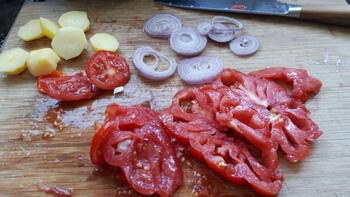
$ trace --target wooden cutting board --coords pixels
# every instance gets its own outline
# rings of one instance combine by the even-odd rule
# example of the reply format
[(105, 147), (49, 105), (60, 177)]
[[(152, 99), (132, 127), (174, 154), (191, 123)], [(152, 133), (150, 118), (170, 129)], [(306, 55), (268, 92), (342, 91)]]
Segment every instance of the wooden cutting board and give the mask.
[[(138, 95), (150, 89), (155, 93), (157, 102), (160, 108), (167, 107), (176, 91), (185, 87), (176, 74), (169, 79), (161, 82), (152, 82), (138, 76), (131, 64), (131, 79), (126, 86), (123, 94), (113, 96), (111, 92), (106, 92), (94, 99), (88, 101), (69, 103), (58, 102), (39, 93), (36, 89), (35, 78), (26, 71), (17, 76), (0, 76), (0, 196), (38, 196), (46, 194), (38, 192), (36, 185), (39, 181), (48, 186), (56, 185), (60, 187), (74, 189), (74, 196), (119, 196), (110, 176), (99, 176), (89, 159), (90, 140), (94, 133), (92, 126), (94, 121), (102, 121), (104, 117), (103, 113), (107, 104), (114, 102), (125, 104)], [(257, 37), (262, 44), (258, 53), (250, 57), (240, 58), (230, 52), (227, 44), (219, 44), (209, 41), (206, 49), (202, 55), (220, 56), (224, 61), (225, 67), (247, 72), (268, 67), (284, 66), (307, 69), (311, 75), (321, 80), (324, 85), (319, 93), (307, 102), (307, 106), (311, 112), (311, 117), (325, 133), (312, 146), (312, 152), (305, 161), (297, 163), (289, 163), (281, 157), (279, 170), (284, 173), (285, 181), (279, 196), (288, 197), (306, 196), (311, 197), (350, 196), (350, 33), (350, 29), (276, 17), (224, 14), (240, 20), (245, 24), (243, 34), (249, 34)], [(209, 21), (212, 16), (225, 13), (219, 13), (172, 8), (148, 1), (136, 0), (118, 1), (45, 2), (28, 4), (23, 7), (10, 33), (4, 49), (19, 47), (30, 50), (46, 47), (50, 47), (50, 39), (44, 38), (29, 42), (21, 41), (17, 35), (18, 28), (29, 20), (42, 16), (57, 21), (62, 13), (72, 10), (87, 10), (92, 27), (86, 34), (87, 38), (98, 32), (107, 32), (118, 38), (120, 45), (118, 53), (128, 58), (136, 48), (143, 45), (148, 45), (178, 60), (183, 59), (171, 50), (167, 39), (156, 39), (148, 37), (142, 30), (143, 22), (152, 15), (158, 13), (174, 13), (183, 20), (185, 26), (193, 26), (203, 21)], [(255, 196), (249, 188), (235, 186), (225, 182), (201, 165), (185, 162), (185, 183), (174, 196), (191, 196), (193, 173), (200, 168), (202, 173), (210, 178), (213, 186), (217, 188), (216, 196)], [(84, 64), (93, 53), (89, 45), (86, 50), (77, 58), (59, 63), (58, 69), (67, 74), (84, 69)], [(45, 140), (42, 134), (48, 131), (56, 131), (56, 136)], [(54, 124), (52, 117), (58, 115), (62, 120), (62, 124)], [(292, 3), (307, 3), (312, 1), (291, 0)], [(335, 2), (320, 1), (319, 3), (326, 6)]]

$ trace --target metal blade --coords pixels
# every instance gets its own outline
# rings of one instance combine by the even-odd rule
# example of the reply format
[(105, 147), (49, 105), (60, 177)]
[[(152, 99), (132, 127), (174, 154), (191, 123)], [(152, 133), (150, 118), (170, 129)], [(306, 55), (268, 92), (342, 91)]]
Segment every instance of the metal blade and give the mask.
[(184, 8), (198, 9), (216, 11), (237, 12), (242, 13), (255, 14), (272, 15), (276, 15), (292, 17), (300, 17), (301, 5), (293, 5), (279, 2), (275, 0), (155, 0), (155, 1), (166, 5)]

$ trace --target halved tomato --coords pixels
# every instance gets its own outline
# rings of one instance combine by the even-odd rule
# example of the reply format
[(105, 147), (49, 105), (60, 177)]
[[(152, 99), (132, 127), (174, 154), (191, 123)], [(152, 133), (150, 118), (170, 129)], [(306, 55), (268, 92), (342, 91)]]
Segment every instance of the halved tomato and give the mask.
[(92, 83), (99, 88), (106, 90), (112, 90), (117, 87), (122, 86), (129, 80), (130, 75), (129, 70), (129, 66), (124, 58), (116, 53), (108, 51), (98, 51), (90, 58), (85, 67), (86, 74)]

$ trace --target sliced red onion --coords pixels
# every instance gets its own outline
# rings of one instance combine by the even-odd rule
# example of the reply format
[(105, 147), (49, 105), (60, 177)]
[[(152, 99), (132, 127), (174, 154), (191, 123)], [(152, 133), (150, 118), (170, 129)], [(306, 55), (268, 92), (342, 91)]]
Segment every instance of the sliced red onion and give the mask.
[[(235, 19), (229, 17), (223, 16), (214, 16), (212, 20), (212, 24), (213, 28), (217, 28), (219, 31), (221, 27), (215, 27), (214, 25), (218, 19), (219, 20), (220, 20), (227, 23), (231, 23), (236, 25), (238, 27), (232, 27), (234, 28), (229, 27), (227, 28), (234, 30), (232, 31), (237, 31), (242, 29), (243, 28), (243, 24), (239, 21)], [(225, 28), (221, 30), (226, 30), (226, 28)]]
[(223, 62), (221, 58), (212, 56), (199, 56), (201, 57), (197, 57), (183, 60), (179, 63), (178, 68), (178, 72), (181, 79), (187, 83), (192, 84), (202, 84), (208, 82), (209, 82), (215, 78), (222, 72), (223, 68)]
[(260, 45), (259, 41), (255, 37), (251, 36), (242, 36), (235, 39), (229, 44), (231, 51), (237, 55), (243, 56), (250, 55), (254, 53), (259, 49)]
[(212, 27), (211, 23), (207, 22), (202, 22), (198, 24), (197, 27), (197, 31), (198, 31), (200, 35), (204, 36), (208, 36), (207, 35), (210, 31), (212, 28)]
[(209, 31), (208, 36), (211, 39), (217, 42), (221, 43), (225, 43), (230, 41), (234, 39), (235, 37), (235, 31), (231, 28), (226, 25), (225, 25), (221, 23), (215, 23), (214, 25), (213, 23), (212, 29)]
[(149, 36), (153, 37), (162, 38), (166, 38), (170, 36), (173, 31), (182, 27), (182, 20), (176, 16), (171, 14), (158, 14), (154, 15), (146, 21), (143, 27), (143, 31), (147, 33)]
[[(166, 56), (150, 47), (146, 46), (141, 46), (143, 47), (137, 48), (133, 54), (133, 63), (136, 69), (138, 70), (141, 75), (147, 78), (155, 80), (163, 80), (170, 77), (176, 70), (177, 65), (175, 59), (166, 57)], [(169, 62), (169, 66), (167, 70), (163, 71), (156, 71), (156, 69), (159, 65), (159, 57), (163, 61)], [(144, 56), (152, 56), (156, 59), (155, 63), (151, 66), (147, 65), (144, 61)]]
[(196, 29), (192, 27), (183, 27), (181, 28), (176, 30), (171, 34), (170, 39), (170, 45), (173, 50), (178, 54), (185, 56), (194, 56), (198, 55), (203, 52), (206, 46), (207, 42), (207, 38), (204, 36), (200, 35)]

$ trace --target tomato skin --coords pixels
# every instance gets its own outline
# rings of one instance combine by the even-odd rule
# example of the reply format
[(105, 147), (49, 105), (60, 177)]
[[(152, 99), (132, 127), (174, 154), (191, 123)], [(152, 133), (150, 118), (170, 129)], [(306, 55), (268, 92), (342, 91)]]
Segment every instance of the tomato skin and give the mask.
[(108, 51), (98, 51), (91, 57), (85, 66), (86, 75), (95, 86), (102, 89), (107, 90), (112, 90), (117, 87), (125, 85), (125, 83), (130, 79), (129, 66), (125, 59), (116, 53)]
[(116, 123), (113, 121), (108, 121), (100, 127), (97, 130), (91, 141), (90, 153), (90, 157), (93, 164), (100, 166), (106, 165), (106, 163), (103, 154), (102, 148), (104, 141), (104, 140), (106, 137), (107, 136), (116, 129)]
[(116, 166), (121, 168), (127, 180), (135, 190), (145, 195), (151, 195), (156, 193), (163, 197), (172, 195), (175, 191), (183, 182), (183, 174), (180, 162), (176, 156), (174, 147), (172, 145), (169, 137), (164, 130), (161, 121), (158, 117), (158, 113), (150, 109), (139, 106), (126, 107), (115, 104), (112, 104), (106, 107), (106, 116), (105, 123), (98, 130), (92, 140), (90, 152), (91, 161), (96, 165), (107, 165)]
[(81, 72), (71, 76), (64, 76), (56, 77), (44, 78), (39, 81), (39, 85), (49, 97), (62, 101), (77, 101), (82, 100), (89, 99), (95, 96), (99, 93), (99, 89), (96, 88), (87, 78), (82, 72)]
[(43, 88), (40, 83), (40, 80), (44, 78), (59, 77), (63, 76), (63, 73), (57, 70), (56, 70), (51, 73), (46, 75), (42, 75), (37, 78), (37, 88), (40, 93), (45, 94), (46, 94)]

